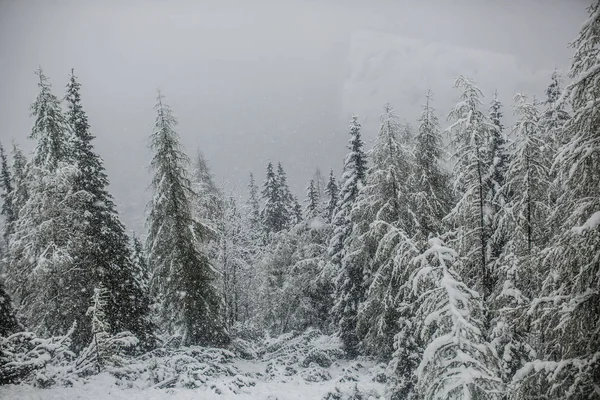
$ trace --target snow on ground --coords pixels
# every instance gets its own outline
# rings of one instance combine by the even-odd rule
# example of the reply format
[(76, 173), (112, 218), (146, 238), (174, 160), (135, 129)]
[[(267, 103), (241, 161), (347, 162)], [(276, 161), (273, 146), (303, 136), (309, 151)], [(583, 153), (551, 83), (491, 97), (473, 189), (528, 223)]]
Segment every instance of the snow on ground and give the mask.
[[(41, 389), (27, 384), (0, 386), (0, 399), (38, 400), (89, 399), (99, 400), (112, 399), (118, 400), (193, 399), (236, 399), (240, 400), (249, 399), (267, 400), (324, 399), (338, 400), (351, 399), (382, 399), (385, 384), (381, 382), (382, 366), (367, 358), (354, 361), (344, 360), (339, 341), (329, 336), (322, 335), (317, 331), (308, 331), (301, 335), (286, 334), (279, 338), (265, 340), (260, 349), (260, 355), (253, 359), (244, 359), (227, 352), (219, 371), (194, 362), (184, 365), (173, 360), (184, 358), (180, 355), (171, 355), (169, 359), (157, 357), (134, 360), (126, 370), (135, 372), (136, 379), (115, 378), (121, 374), (107, 372), (74, 382), (72, 387), (54, 386), (47, 389)], [(159, 389), (154, 382), (147, 377), (159, 371), (169, 371), (168, 364), (175, 365), (180, 376), (174, 387)], [(190, 383), (190, 376), (198, 379)], [(190, 364), (197, 370), (191, 372)], [(157, 368), (153, 363), (163, 364)]]

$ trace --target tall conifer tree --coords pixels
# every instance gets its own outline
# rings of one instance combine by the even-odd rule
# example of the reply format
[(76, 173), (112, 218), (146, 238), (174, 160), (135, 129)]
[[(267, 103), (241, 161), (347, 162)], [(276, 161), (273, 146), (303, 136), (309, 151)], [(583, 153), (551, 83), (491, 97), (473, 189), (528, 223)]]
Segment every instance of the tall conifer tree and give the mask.
[(149, 263), (153, 271), (152, 287), (162, 300), (162, 316), (167, 332), (181, 335), (183, 344), (218, 345), (227, 342), (227, 336), (222, 315), (220, 311), (222, 302), (215, 284), (215, 273), (207, 256), (199, 250), (203, 230), (199, 223), (193, 219), (191, 200), (194, 196), (188, 172), (189, 159), (182, 149), (175, 128), (177, 122), (169, 106), (164, 103), (164, 96), (159, 93), (156, 106), (157, 116), (152, 134), (150, 146), (154, 153), (151, 165), (154, 175), (152, 182), (154, 194), (148, 219), (149, 233), (147, 244)]

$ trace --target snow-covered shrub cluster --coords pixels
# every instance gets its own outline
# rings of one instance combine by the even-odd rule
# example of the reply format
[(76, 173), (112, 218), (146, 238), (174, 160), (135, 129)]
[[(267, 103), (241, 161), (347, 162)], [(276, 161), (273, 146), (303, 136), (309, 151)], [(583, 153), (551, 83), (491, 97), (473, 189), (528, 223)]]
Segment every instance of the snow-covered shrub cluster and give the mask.
[(304, 378), (309, 381), (327, 380), (331, 377), (327, 370), (333, 362), (344, 356), (341, 343), (337, 338), (324, 335), (317, 329), (310, 329), (301, 334), (288, 333), (273, 339), (266, 339), (263, 359), (266, 361), (266, 371), (267, 379), (281, 379), (282, 377), (295, 375), (301, 373)]

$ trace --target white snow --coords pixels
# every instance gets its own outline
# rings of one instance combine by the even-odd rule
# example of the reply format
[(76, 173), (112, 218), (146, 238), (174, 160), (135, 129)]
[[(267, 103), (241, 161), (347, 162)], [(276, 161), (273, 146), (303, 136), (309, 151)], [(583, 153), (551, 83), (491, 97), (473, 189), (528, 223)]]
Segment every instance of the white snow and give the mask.
[(583, 225), (578, 227), (574, 227), (571, 229), (573, 233), (581, 235), (582, 234), (587, 230), (591, 230), (596, 229), (599, 225), (600, 227), (600, 211), (598, 211), (593, 214), (588, 219)]
[[(346, 398), (357, 390), (367, 399), (382, 399), (385, 384), (379, 382), (375, 377), (384, 368), (370, 359), (360, 358), (356, 361), (348, 361), (337, 358), (343, 355), (339, 339), (310, 330), (301, 335), (284, 334), (281, 338), (265, 339), (262, 358), (248, 360), (235, 357), (227, 359), (231, 353), (225, 352), (226, 359), (218, 359), (224, 371), (231, 371), (231, 374), (221, 373), (202, 375), (203, 371), (191, 372), (186, 370), (187, 366), (198, 366), (192, 363), (185, 364), (185, 355), (172, 355), (168, 360), (157, 357), (145, 358), (145, 361), (133, 361), (129, 370), (141, 370), (140, 377), (145, 377), (147, 367), (152, 365), (152, 359), (159, 364), (155, 371), (167, 368), (162, 363), (177, 365), (182, 369), (178, 384), (171, 388), (160, 388), (144, 379), (119, 379), (107, 371), (89, 378), (75, 381), (72, 387), (54, 386), (45, 390), (26, 384), (0, 386), (0, 399), (39, 400), (67, 400), (72, 399), (87, 400), (131, 400), (184, 399), (223, 400), (232, 399), (297, 400), (322, 399), (329, 393), (341, 393)], [(304, 361), (311, 352), (323, 352), (330, 355), (332, 364), (328, 367), (321, 367), (312, 362), (307, 365)], [(183, 388), (180, 382), (186, 382), (186, 376), (195, 375), (203, 381), (194, 388)], [(220, 350), (205, 349), (207, 353), (213, 352), (216, 358)]]

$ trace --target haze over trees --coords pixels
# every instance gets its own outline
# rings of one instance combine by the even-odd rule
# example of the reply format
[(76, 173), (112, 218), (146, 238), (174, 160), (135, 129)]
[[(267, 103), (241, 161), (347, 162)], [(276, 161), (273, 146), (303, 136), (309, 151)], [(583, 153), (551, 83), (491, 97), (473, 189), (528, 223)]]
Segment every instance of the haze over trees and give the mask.
[[(389, 103), (384, 103), (375, 142), (366, 145), (359, 116), (352, 116), (347, 131), (347, 152), (339, 177), (332, 168), (324, 177), (317, 165), (303, 193), (293, 194), (282, 161), (267, 160), (264, 172), (250, 171), (247, 192), (230, 192), (216, 183), (209, 166), (210, 154), (184, 148), (177, 133), (177, 120), (161, 91), (157, 94), (153, 129), (148, 133), (152, 199), (147, 209), (147, 232), (128, 235), (119, 217), (102, 159), (96, 152), (77, 77), (72, 69), (63, 95), (59, 96), (40, 67), (37, 71), (38, 93), (31, 106), (33, 152), (27, 156), (15, 145), (0, 148), (0, 188), (2, 224), (0, 299), (0, 384), (26, 381), (34, 371), (59, 364), (63, 372), (35, 380), (48, 386), (105, 371), (114, 373), (131, 359), (148, 361), (148, 354), (175, 362), (226, 347), (245, 359), (259, 360), (258, 343), (266, 343), (263, 354), (278, 352), (273, 336), (308, 338), (298, 348), (322, 334), (339, 339), (341, 358), (379, 362), (387, 399), (600, 399), (600, 28), (600, 2), (595, 1), (573, 45), (575, 53), (568, 78), (553, 73), (544, 95), (514, 93), (514, 124), (505, 127), (505, 109), (496, 92), (485, 94), (472, 79), (461, 75), (455, 79), (456, 105), (445, 116), (436, 111), (434, 93), (423, 87), (422, 112), (413, 129)], [(304, 366), (327, 378), (330, 353), (313, 351)], [(180, 376), (155, 380), (158, 389), (179, 382)], [(233, 353), (223, 352), (210, 367), (217, 371)], [(198, 375), (181, 385), (200, 385)], [(285, 373), (296, 373), (290, 361)]]

